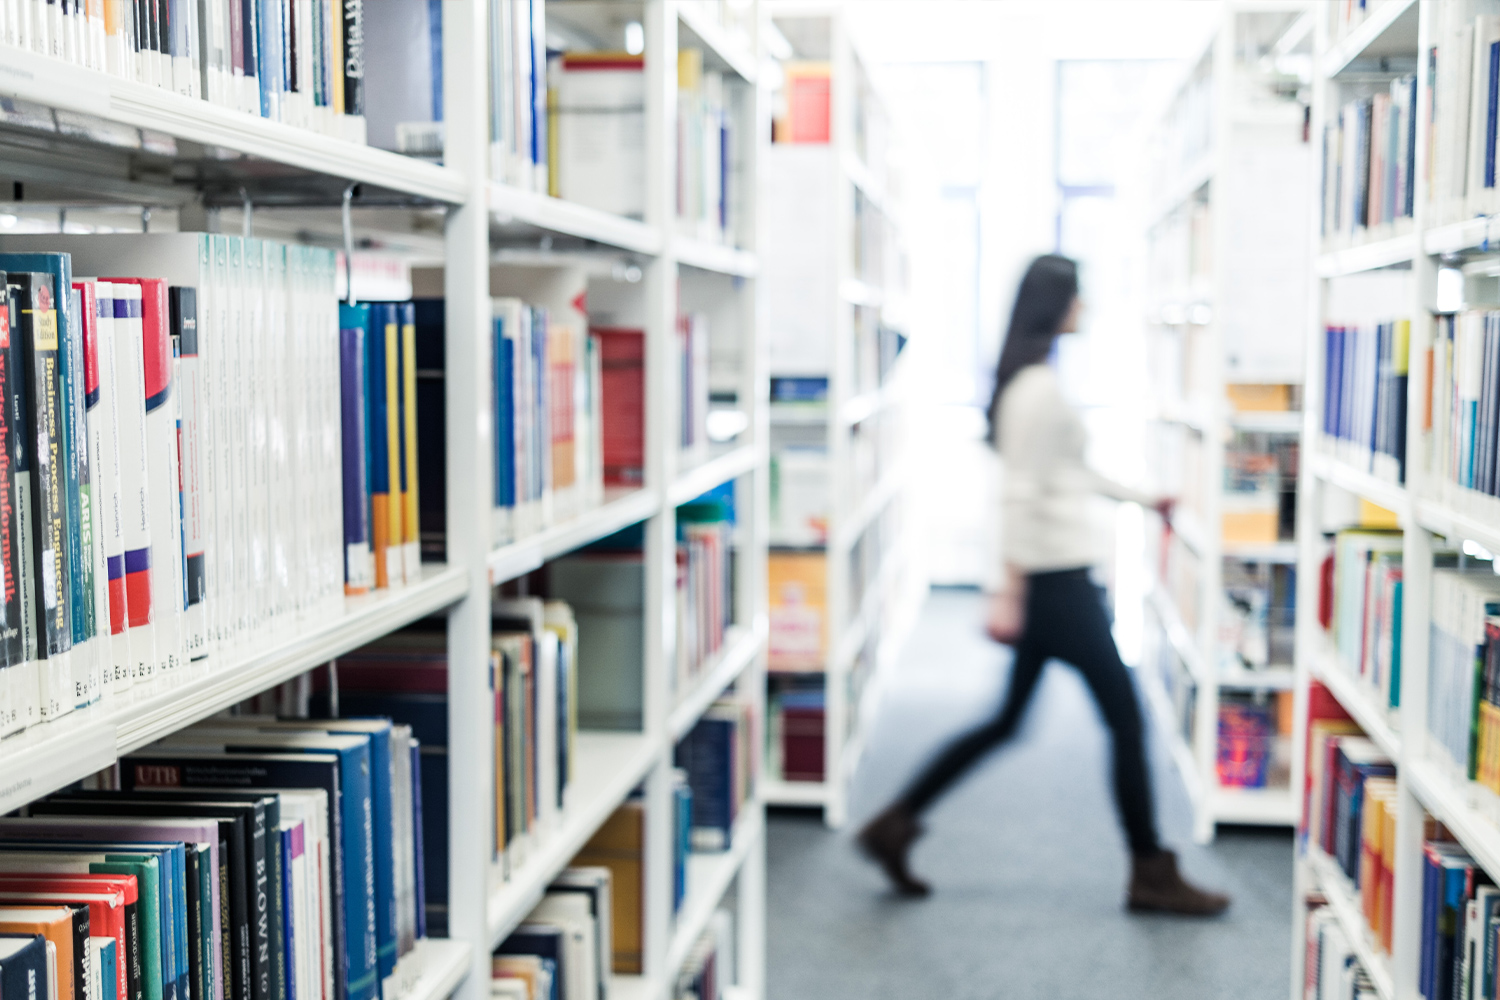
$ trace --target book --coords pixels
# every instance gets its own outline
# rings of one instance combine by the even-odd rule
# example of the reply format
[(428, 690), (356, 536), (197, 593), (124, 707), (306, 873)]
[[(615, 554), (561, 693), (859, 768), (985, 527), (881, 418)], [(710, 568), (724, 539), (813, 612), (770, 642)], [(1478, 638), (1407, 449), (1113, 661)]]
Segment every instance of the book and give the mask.
[(87, 906), (6, 906), (0, 906), (0, 934), (33, 934), (43, 936), (56, 950), (56, 968), (59, 1000), (89, 1000), (88, 966), (85, 949), (89, 932)]
[(0, 934), (0, 995), (23, 998), (27, 1000), (47, 1000), (49, 983), (48, 940), (43, 934)]
[(366, 415), (365, 335), (368, 323), (369, 305), (340, 305), (340, 352), (342, 468), (345, 594), (364, 594), (375, 586), (375, 568), (373, 559), (370, 482), (366, 460), (369, 450)]
[(169, 328), (177, 363), (174, 380), (178, 387), (179, 429), (181, 547), (185, 597), (184, 626), (188, 660), (202, 660), (211, 652), (206, 551), (214, 518), (210, 506), (214, 497), (205, 480), (212, 468), (206, 449), (211, 434), (199, 348), (197, 290), (190, 287), (169, 287)]
[(645, 218), (645, 88), (644, 57), (623, 52), (565, 52), (550, 59), (546, 71), (548, 88), (555, 91), (555, 101), (547, 116), (548, 128), (555, 128), (554, 160), (548, 160), (551, 171), (548, 192), (559, 198), (629, 218)]
[(644, 911), (644, 854), (645, 808), (641, 801), (624, 802), (601, 826), (573, 859), (574, 866), (607, 868), (610, 872), (611, 924), (614, 949), (611, 965), (614, 975), (639, 975), (642, 967)]

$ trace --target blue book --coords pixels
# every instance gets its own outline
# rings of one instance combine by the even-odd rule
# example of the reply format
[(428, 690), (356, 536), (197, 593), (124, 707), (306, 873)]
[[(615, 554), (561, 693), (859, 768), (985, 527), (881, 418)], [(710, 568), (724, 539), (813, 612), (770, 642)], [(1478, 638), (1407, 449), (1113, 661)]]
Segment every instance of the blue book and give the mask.
[(410, 745), (412, 785), (414, 878), (415, 935), (419, 939), (427, 937), (426, 916), (426, 899), (424, 854), (426, 849), (423, 829), (425, 821), (422, 792), (423, 788), (421, 742), (414, 737)]
[(693, 789), (684, 781), (678, 781), (674, 786), (673, 890), (673, 913), (679, 912), (686, 893), (686, 866), (691, 834), (693, 807)]
[(540, 923), (521, 923), (494, 953), (498, 956), (534, 956), (552, 964), (553, 968), (551, 998), (557, 1000), (562, 996), (561, 987), (568, 972), (564, 957), (565, 951), (566, 932), (561, 928), (553, 925)]
[(690, 843), (693, 850), (718, 851), (728, 849), (735, 816), (734, 757), (737, 726), (732, 719), (705, 716), (675, 748), (676, 766), (684, 770), (691, 790), (691, 816)]
[(281, 866), (282, 898), (288, 902), (282, 909), (284, 968), (289, 971), (285, 978), (286, 990), (286, 1000), (298, 1000), (296, 985), (297, 977), (293, 971), (296, 967), (296, 940), (293, 916), (294, 907), (290, 903), (294, 899), (292, 881), (292, 866), (296, 857), (302, 854), (302, 833), (301, 824), (294, 826), (288, 825), (279, 831), (279, 849), (281, 853)]
[[(0, 934), (0, 997), (15, 998), (19, 1000), (46, 1000), (48, 974), (46, 940), (42, 935), (22, 935)], [(115, 990), (115, 980), (112, 975), (109, 980), (109, 990)], [(107, 994), (105, 1000), (111, 1000), (111, 995)]]
[[(101, 1000), (119, 1000), (118, 959), (115, 939), (106, 937), (93, 937), (90, 946), (97, 952), (99, 959), (99, 979), (101, 986)], [(3, 989), (3, 982), (0, 982), (0, 989)]]
[(495, 425), (494, 430), (496, 446), (495, 473), (495, 506), (513, 509), (516, 503), (515, 406), (515, 340), (503, 336), (503, 319), (495, 322), (495, 363), (496, 375), (495, 398)]

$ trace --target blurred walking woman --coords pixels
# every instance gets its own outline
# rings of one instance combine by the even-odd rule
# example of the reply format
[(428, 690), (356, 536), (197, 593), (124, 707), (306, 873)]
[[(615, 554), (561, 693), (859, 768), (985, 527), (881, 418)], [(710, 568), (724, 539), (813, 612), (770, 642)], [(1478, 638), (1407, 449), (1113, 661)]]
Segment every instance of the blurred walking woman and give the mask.
[(1100, 597), (1089, 576), (1089, 567), (1101, 557), (1088, 525), (1088, 502), (1096, 493), (1169, 512), (1171, 502), (1148, 497), (1102, 477), (1085, 465), (1086, 431), (1078, 414), (1065, 402), (1053, 370), (1045, 363), (1056, 336), (1076, 330), (1079, 306), (1076, 264), (1066, 257), (1047, 255), (1034, 260), (1021, 281), (1000, 359), (990, 411), (991, 441), (1004, 461), (1000, 511), (1005, 583), (990, 599), (985, 628), (996, 641), (1015, 644), (1008, 693), (994, 718), (950, 743), (903, 794), (859, 834), (860, 843), (904, 895), (925, 895), (930, 888), (910, 872), (907, 853), (922, 831), (919, 816), (986, 754), (1010, 740), (1022, 718), (1047, 660), (1057, 658), (1079, 670), (1112, 735), (1114, 797), (1133, 859), (1126, 904), (1132, 909), (1212, 916), (1227, 908), (1228, 897), (1191, 886), (1177, 872), (1176, 856), (1158, 843), (1141, 712), (1129, 672), (1120, 659)]

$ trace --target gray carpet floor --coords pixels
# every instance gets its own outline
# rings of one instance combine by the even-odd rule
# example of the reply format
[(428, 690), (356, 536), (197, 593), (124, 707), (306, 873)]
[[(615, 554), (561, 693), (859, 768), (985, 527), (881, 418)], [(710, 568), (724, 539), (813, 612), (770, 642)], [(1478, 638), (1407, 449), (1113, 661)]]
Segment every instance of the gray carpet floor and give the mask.
[(929, 812), (928, 834), (914, 851), (914, 868), (936, 886), (931, 898), (911, 902), (890, 894), (879, 871), (857, 854), (849, 837), (951, 736), (995, 710), (1007, 672), (1009, 652), (985, 640), (979, 632), (980, 597), (969, 591), (935, 590), (886, 693), (856, 780), (848, 829), (830, 833), (814, 813), (776, 810), (768, 828), (768, 1000), (992, 1000), (1281, 998), (1290, 992), (1292, 846), (1289, 832), (1223, 827), (1212, 846), (1193, 845), (1188, 802), (1163, 746), (1152, 746), (1160, 829), (1190, 877), (1233, 894), (1231, 911), (1215, 921), (1129, 915), (1121, 905), (1128, 863), (1107, 783), (1108, 736), (1080, 679), (1064, 664), (1049, 664), (1017, 740), (979, 766)]

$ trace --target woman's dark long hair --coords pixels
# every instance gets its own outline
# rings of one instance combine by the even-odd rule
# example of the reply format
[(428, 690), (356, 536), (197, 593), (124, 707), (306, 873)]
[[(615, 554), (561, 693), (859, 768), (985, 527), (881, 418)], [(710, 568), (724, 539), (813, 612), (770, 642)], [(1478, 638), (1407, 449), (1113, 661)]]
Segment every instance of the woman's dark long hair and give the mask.
[(1050, 254), (1036, 257), (1029, 266), (1019, 285), (1005, 340), (998, 361), (994, 389), (989, 408), (989, 442), (997, 448), (999, 443), (999, 407), (1003, 391), (1021, 369), (1045, 360), (1062, 323), (1078, 294), (1077, 265), (1071, 258)]

